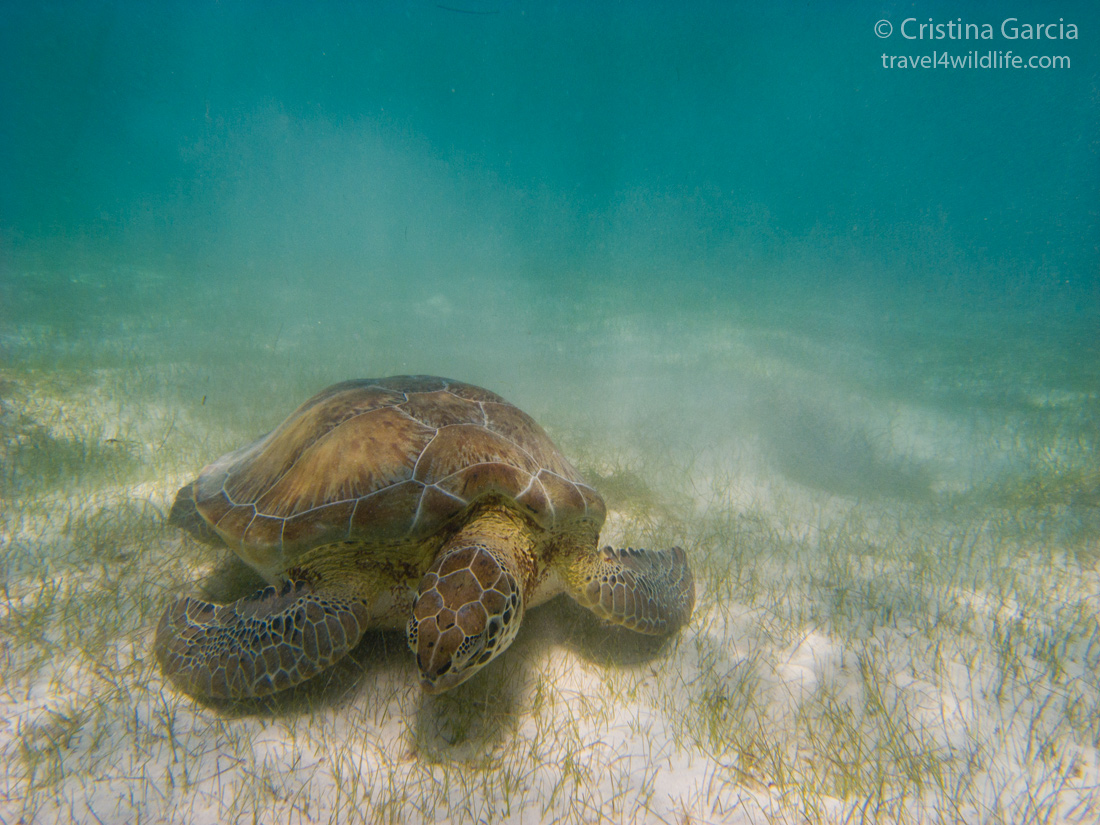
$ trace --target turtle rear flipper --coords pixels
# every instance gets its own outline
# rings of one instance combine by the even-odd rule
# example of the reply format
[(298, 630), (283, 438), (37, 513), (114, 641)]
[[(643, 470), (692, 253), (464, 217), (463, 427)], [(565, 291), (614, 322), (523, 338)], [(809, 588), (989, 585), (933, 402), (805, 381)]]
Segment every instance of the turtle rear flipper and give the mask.
[(335, 663), (357, 645), (367, 623), (367, 605), (363, 600), (318, 594), (305, 582), (291, 582), (281, 588), (270, 586), (228, 605), (217, 605), (191, 597), (180, 599), (166, 610), (157, 629), (154, 650), (166, 674), (187, 692), (198, 697), (236, 699), (258, 697), (299, 684)]
[(676, 547), (658, 551), (631, 548), (617, 549), (607, 546), (601, 550), (575, 559), (566, 579), (570, 595), (579, 603), (602, 618), (643, 634), (660, 635), (674, 631), (689, 620), (694, 606), (695, 592), (694, 580), (683, 549)]

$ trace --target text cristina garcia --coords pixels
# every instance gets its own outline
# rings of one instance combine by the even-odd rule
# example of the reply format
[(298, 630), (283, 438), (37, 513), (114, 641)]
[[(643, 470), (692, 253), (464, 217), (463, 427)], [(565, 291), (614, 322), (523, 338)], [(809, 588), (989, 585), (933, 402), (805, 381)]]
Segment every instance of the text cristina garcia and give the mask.
[[(993, 39), (995, 30), (992, 23), (963, 23), (961, 18), (945, 22), (938, 22), (929, 17), (928, 22), (918, 23), (916, 18), (908, 18), (902, 21), (900, 32), (905, 39), (929, 39), (933, 40), (946, 39), (958, 40), (967, 39)], [(999, 28), (1001, 36), (1006, 39), (1041, 40), (1078, 39), (1078, 27), (1073, 23), (1065, 23), (1063, 18), (1059, 18), (1058, 22), (1020, 22), (1018, 18), (1013, 17), (1002, 20)]]

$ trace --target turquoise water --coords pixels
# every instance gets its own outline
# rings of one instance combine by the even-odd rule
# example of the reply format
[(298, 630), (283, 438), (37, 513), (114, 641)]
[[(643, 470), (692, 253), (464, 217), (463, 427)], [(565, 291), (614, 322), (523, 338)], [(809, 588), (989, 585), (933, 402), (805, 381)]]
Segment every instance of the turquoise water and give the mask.
[[(248, 276), (266, 284), (317, 281), (334, 289), (369, 278), (378, 295), (413, 277), (497, 277), (524, 291), (570, 289), (580, 282), (632, 280), (639, 307), (651, 284), (675, 276), (696, 286), (735, 292), (756, 278), (890, 293), (906, 285), (922, 299), (1047, 301), (1083, 307), (1096, 300), (1096, 45), (1089, 40), (1097, 18), (1089, 4), (1067, 5), (1051, 18), (1077, 21), (1078, 40), (1008, 41), (975, 41), (878, 39), (873, 23), (909, 14), (899, 6), (858, 5), (843, 12), (785, 4), (766, 11), (718, 3), (677, 12), (660, 6), (482, 4), (465, 15), (436, 4), (338, 5), (323, 9), (211, 3), (178, 8), (105, 3), (7, 7), (3, 30), (5, 123), (2, 192), (3, 237), (8, 250), (156, 268), (178, 281), (219, 283)], [(1070, 68), (1043, 70), (884, 70), (880, 54), (1013, 49), (1020, 53), (1069, 56)], [(931, 4), (918, 17), (1001, 23), (997, 7)], [(1021, 20), (1046, 20), (1043, 7), (1014, 10)]]
[[(308, 395), (338, 379), (408, 373), (444, 374), (494, 389), (535, 416), (609, 500), (613, 541), (679, 542), (693, 552), (706, 593), (654, 695), (711, 721), (667, 734), (695, 762), (674, 780), (697, 790), (679, 800), (684, 816), (734, 822), (730, 798), (773, 793), (772, 815), (828, 817), (874, 798), (897, 820), (1012, 821), (1049, 805), (1054, 819), (1088, 822), (1097, 802), (1096, 685), (1100, 483), (1095, 464), (1100, 418), (1100, 10), (1092, 3), (765, 4), (545, 3), (452, 0), (445, 3), (8, 3), (0, 11), (0, 407), (8, 718), (5, 816), (46, 822), (61, 809), (89, 822), (103, 813), (79, 776), (101, 776), (100, 742), (146, 747), (121, 708), (134, 705), (157, 740), (161, 700), (190, 718), (191, 753), (258, 735), (269, 716), (220, 717), (170, 693), (142, 651), (164, 603), (210, 573), (156, 516), (204, 463), (269, 429)], [(929, 683), (943, 696), (971, 672), (974, 715), (962, 729), (945, 722), (906, 753), (936, 756), (872, 793), (874, 772), (798, 774), (798, 758), (759, 740), (754, 757), (722, 707), (752, 716), (727, 686), (749, 661), (761, 697), (787, 690), (800, 639), (828, 636), (837, 673), (863, 673), (864, 709), (873, 705), (864, 658), (878, 652), (895, 698), (911, 688), (876, 633), (902, 624), (960, 651)], [(101, 640), (141, 695), (101, 708), (63, 690), (50, 718), (35, 716), (59, 659), (94, 681), (91, 654), (69, 636), (75, 595), (106, 586), (65, 577), (99, 565), (125, 599), (74, 613), (109, 615)], [(444, 777), (493, 769), (503, 743), (530, 742), (519, 697), (506, 725), (483, 710), (469, 751), (426, 731), (460, 711), (404, 698), (388, 714)], [(256, 809), (286, 819), (278, 793), (236, 809), (219, 794), (158, 796), (175, 758), (153, 748), (110, 782), (114, 821), (160, 816), (179, 803), (226, 822)], [(761, 699), (760, 716), (809, 754), (840, 752), (830, 702), (815, 693), (788, 713)], [(485, 784), (475, 819), (522, 821), (537, 810), (584, 819), (534, 779), (515, 796)], [(900, 68), (899, 57), (1008, 60), (1008, 52), (1051, 68)], [(897, 734), (872, 731), (873, 708), (859, 718), (866, 752), (897, 766)], [(905, 38), (927, 22), (988, 25), (989, 38)], [(625, 783), (667, 820), (681, 815), (642, 770)], [(1061, 651), (1036, 684), (1002, 652), (1020, 638), (1029, 666)], [(1007, 696), (1035, 705), (1039, 727), (992, 713)], [(589, 813), (645, 821), (611, 788)], [(446, 820), (460, 809), (437, 800), (403, 817)], [(998, 785), (1041, 752), (1049, 773)], [(283, 708), (269, 717), (293, 742), (304, 722)], [(335, 779), (321, 771), (298, 794), (322, 801)], [(607, 766), (577, 757), (576, 788)], [(908, 586), (875, 595), (865, 588), (905, 573)], [(437, 799), (388, 762), (416, 800)], [(58, 719), (83, 719), (58, 752)], [(51, 582), (64, 599), (26, 601)], [(360, 775), (364, 794), (399, 805)], [(1042, 23), (1043, 39), (1007, 36)], [(1051, 751), (1028, 738), (1046, 724)], [(327, 699), (309, 713), (347, 712)], [(952, 794), (965, 800), (951, 815), (941, 805)], [(549, 745), (539, 764), (565, 764)], [(393, 663), (394, 685), (416, 682)], [(838, 804), (806, 802), (806, 787)], [(104, 545), (87, 536), (112, 523)]]

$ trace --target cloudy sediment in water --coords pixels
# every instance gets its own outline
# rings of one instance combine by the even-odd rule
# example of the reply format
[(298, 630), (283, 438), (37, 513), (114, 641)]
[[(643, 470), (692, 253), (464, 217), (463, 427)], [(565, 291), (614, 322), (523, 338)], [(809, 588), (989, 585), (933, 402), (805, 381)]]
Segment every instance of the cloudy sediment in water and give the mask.
[[(134, 3), (6, 6), (0, 17), (0, 486), (0, 822), (406, 822), (659, 821), (1092, 822), (1100, 809), (1100, 626), (1100, 479), (1095, 462), (1100, 417), (1099, 16), (1087, 2), (1058, 7), (856, 5), (844, 8), (477, 3), (302, 6), (212, 3), (153, 9)], [(178, 692), (156, 667), (149, 646), (163, 607), (188, 592), (231, 600), (257, 584), (247, 572), (163, 522), (176, 490), (211, 460), (269, 430), (308, 396), (338, 379), (415, 373), (446, 375), (493, 389), (535, 417), (608, 503), (607, 543), (686, 548), (700, 589), (694, 621), (660, 647), (630, 645), (566, 603), (532, 610), (515, 645), (470, 682), (441, 697), (423, 697), (402, 634), (374, 633), (334, 671), (270, 703), (208, 707)], [(1005, 68), (953, 68), (939, 61), (973, 54)], [(1036, 67), (1010, 68), (1009, 52)]]

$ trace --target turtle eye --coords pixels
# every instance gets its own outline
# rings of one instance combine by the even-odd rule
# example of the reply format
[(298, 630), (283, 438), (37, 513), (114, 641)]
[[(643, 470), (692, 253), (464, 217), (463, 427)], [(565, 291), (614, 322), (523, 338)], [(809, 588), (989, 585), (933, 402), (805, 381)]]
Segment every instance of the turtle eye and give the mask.
[[(494, 616), (489, 621), (484, 633), (484, 638), (486, 643), (490, 648), (494, 647), (504, 623), (500, 617)], [(507, 614), (504, 619), (507, 620)]]

